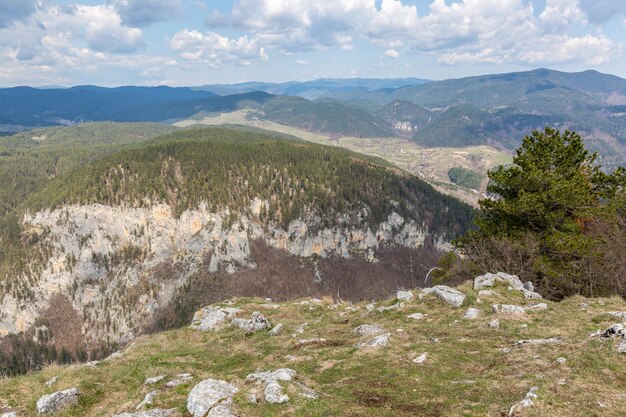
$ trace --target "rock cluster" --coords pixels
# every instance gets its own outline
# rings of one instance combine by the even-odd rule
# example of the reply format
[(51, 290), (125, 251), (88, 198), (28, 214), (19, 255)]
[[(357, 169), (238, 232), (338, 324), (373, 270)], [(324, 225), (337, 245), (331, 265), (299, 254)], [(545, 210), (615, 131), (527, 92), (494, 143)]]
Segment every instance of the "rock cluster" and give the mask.
[(238, 318), (232, 320), (232, 325), (238, 327), (242, 329), (247, 333), (254, 333), (271, 327), (270, 323), (259, 311), (254, 311), (250, 319), (246, 319)]
[(206, 306), (195, 313), (190, 327), (203, 331), (215, 330), (217, 328), (228, 320), (236, 316), (241, 310), (237, 308), (213, 306)]

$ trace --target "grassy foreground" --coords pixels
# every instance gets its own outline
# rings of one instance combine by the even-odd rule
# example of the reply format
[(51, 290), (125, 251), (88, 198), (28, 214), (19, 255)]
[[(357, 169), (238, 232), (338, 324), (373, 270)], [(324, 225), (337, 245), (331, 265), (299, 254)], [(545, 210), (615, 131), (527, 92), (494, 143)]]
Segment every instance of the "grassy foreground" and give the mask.
[[(253, 311), (260, 311), (274, 324), (283, 323), (284, 327), (279, 336), (269, 336), (266, 331), (245, 335), (241, 329), (228, 326), (213, 332), (203, 332), (186, 328), (140, 337), (117, 358), (104, 361), (95, 367), (80, 365), (48, 367), (41, 371), (17, 378), (0, 380), (0, 407), (14, 408), (20, 416), (34, 416), (35, 401), (44, 394), (76, 386), (82, 392), (79, 405), (57, 415), (64, 416), (109, 416), (118, 412), (132, 411), (148, 391), (158, 389), (154, 407), (178, 408), (180, 416), (187, 415), (185, 405), (188, 393), (195, 384), (206, 378), (222, 379), (239, 386), (233, 410), (240, 416), (503, 416), (534, 386), (539, 387), (534, 405), (515, 412), (520, 416), (626, 416), (626, 355), (616, 353), (617, 339), (587, 338), (590, 332), (605, 328), (618, 320), (603, 313), (610, 311), (626, 311), (626, 302), (620, 298), (602, 299), (571, 298), (559, 303), (547, 302), (548, 310), (530, 312), (521, 317), (493, 313), (491, 305), (497, 303), (529, 305), (538, 301), (523, 299), (521, 293), (496, 285), (497, 296), (479, 296), (468, 283), (458, 288), (467, 295), (464, 306), (455, 310), (431, 295), (406, 302), (403, 308), (379, 312), (378, 307), (396, 304), (396, 300), (376, 304), (376, 309), (368, 312), (364, 304), (335, 304), (330, 300), (303, 300), (277, 304), (258, 299), (236, 299), (233, 305), (245, 309), (241, 317), (249, 317)], [(291, 401), (281, 405), (248, 403), (248, 396), (253, 386), (245, 381), (246, 375), (257, 370), (274, 370), (283, 366), (298, 371), (297, 379), (319, 394), (316, 400), (303, 398), (293, 386), (285, 386)], [(363, 323), (381, 325), (391, 334), (388, 346), (376, 350), (359, 350), (355, 346), (362, 338), (352, 330)], [(513, 346), (518, 339), (562, 337), (562, 344)], [(195, 379), (175, 388), (166, 388), (163, 384), (182, 372), (191, 372)], [(467, 306), (478, 308), (481, 314), (475, 321), (463, 318)], [(145, 378), (166, 374), (165, 379), (154, 386), (143, 386)], [(300, 346), (297, 340), (323, 337), (326, 341)], [(428, 354), (425, 363), (417, 364), (412, 360), (424, 351)], [(486, 324), (496, 318), (500, 319), (500, 329), (487, 328)], [(421, 321), (406, 316), (416, 312), (428, 314)], [(50, 389), (44, 383), (56, 376), (58, 380)], [(566, 363), (557, 363), (559, 357), (566, 358)]]

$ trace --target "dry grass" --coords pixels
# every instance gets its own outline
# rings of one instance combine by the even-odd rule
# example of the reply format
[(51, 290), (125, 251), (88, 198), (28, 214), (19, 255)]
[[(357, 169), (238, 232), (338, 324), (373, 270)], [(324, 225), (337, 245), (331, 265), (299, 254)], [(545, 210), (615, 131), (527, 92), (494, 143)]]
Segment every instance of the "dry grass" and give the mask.
[[(194, 384), (209, 377), (227, 380), (242, 388), (235, 398), (235, 411), (243, 416), (505, 416), (512, 405), (523, 398), (531, 386), (540, 387), (534, 406), (519, 410), (518, 416), (626, 416), (626, 356), (615, 352), (616, 340), (587, 338), (589, 332), (606, 327), (614, 322), (605, 312), (626, 309), (626, 303), (619, 298), (601, 299), (570, 298), (558, 303), (548, 302), (548, 310), (529, 313), (523, 317), (495, 315), (490, 307), (492, 303), (533, 304), (518, 292), (496, 287), (499, 296), (478, 298), (477, 293), (467, 283), (459, 288), (469, 296), (466, 302), (482, 312), (478, 320), (463, 319), (465, 308), (453, 309), (432, 296), (406, 302), (404, 308), (380, 313), (376, 310), (367, 313), (365, 304), (333, 303), (331, 299), (317, 301), (301, 300), (283, 303), (277, 309), (264, 300), (243, 298), (232, 300), (247, 314), (259, 310), (273, 323), (284, 323), (280, 336), (269, 336), (265, 331), (246, 336), (238, 329), (227, 326), (218, 331), (205, 333), (185, 328), (141, 337), (125, 350), (122, 357), (104, 362), (95, 368), (83, 366), (51, 367), (26, 376), (0, 381), (0, 403), (16, 408), (20, 416), (34, 416), (34, 401), (45, 393), (76, 386), (83, 392), (79, 406), (70, 409), (59, 416), (106, 416), (133, 409), (153, 387), (143, 387), (144, 378), (164, 374), (167, 379), (158, 384), (157, 407), (176, 407), (184, 416), (186, 396)], [(298, 380), (316, 390), (320, 399), (309, 400), (299, 396), (294, 388), (287, 389), (291, 399), (288, 405), (250, 404), (246, 397), (254, 387), (244, 381), (247, 374), (256, 370), (272, 370), (288, 366), (298, 371)], [(378, 350), (359, 350), (354, 347), (361, 338), (351, 330), (363, 323), (379, 324), (391, 333), (389, 346)], [(512, 347), (518, 339), (562, 337), (562, 344)], [(162, 384), (182, 372), (193, 373), (194, 381), (168, 390)], [(298, 339), (325, 338), (326, 342), (299, 346)], [(421, 365), (411, 361), (422, 352), (428, 352), (427, 360)], [(500, 317), (501, 329), (488, 329), (486, 323)], [(415, 312), (428, 313), (424, 320), (408, 319), (407, 315)], [(51, 390), (44, 384), (55, 375), (60, 377)], [(393, 305), (397, 300), (388, 300), (376, 306)], [(566, 364), (556, 363), (558, 357), (567, 358)], [(301, 334), (297, 328), (308, 322)]]

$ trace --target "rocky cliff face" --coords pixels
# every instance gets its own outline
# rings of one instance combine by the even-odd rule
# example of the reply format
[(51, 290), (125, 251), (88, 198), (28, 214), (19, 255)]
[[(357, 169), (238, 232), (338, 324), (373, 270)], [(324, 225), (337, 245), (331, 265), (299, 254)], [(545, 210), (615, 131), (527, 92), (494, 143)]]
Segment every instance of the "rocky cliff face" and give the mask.
[(208, 268), (208, 272), (230, 275), (256, 268), (257, 264), (250, 250), (250, 241), (262, 240), (267, 246), (299, 258), (328, 258), (350, 259), (358, 257), (377, 263), (376, 252), (383, 247), (400, 247), (420, 250), (427, 241), (442, 245), (446, 244), (440, 236), (431, 236), (425, 226), (405, 219), (395, 213), (374, 228), (361, 221), (359, 213), (343, 216), (333, 228), (320, 228), (318, 218), (293, 220), (286, 229), (261, 223), (258, 217), (265, 202), (255, 198), (245, 214), (228, 210), (213, 213), (203, 204), (176, 217), (168, 205), (155, 205), (148, 208), (114, 207), (102, 205), (75, 205), (28, 214), (23, 219), (24, 229), (39, 240), (38, 245), (48, 256), (39, 268), (31, 268), (21, 276), (9, 278), (28, 287), (28, 297), (17, 291), (18, 285), (3, 288), (0, 306), (0, 336), (20, 332), (33, 327), (40, 313), (48, 307), (51, 299), (60, 295), (68, 299), (82, 321), (82, 338), (96, 342), (126, 342), (134, 337), (155, 311), (171, 302), (177, 291), (201, 268)]

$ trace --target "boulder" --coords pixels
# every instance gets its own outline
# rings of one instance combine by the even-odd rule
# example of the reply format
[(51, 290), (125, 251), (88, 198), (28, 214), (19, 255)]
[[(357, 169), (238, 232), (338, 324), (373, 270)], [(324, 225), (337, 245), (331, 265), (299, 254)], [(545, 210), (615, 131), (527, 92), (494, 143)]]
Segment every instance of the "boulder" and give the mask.
[(206, 306), (195, 313), (190, 327), (198, 330), (205, 331), (214, 330), (227, 320), (232, 318), (238, 314), (242, 310), (237, 308), (212, 306)]
[(409, 301), (413, 299), (415, 297), (413, 293), (409, 291), (402, 290), (398, 290), (396, 296), (397, 299), (401, 301)]
[(472, 319), (477, 319), (479, 315), (479, 310), (476, 308), (468, 308), (464, 315), (464, 318), (474, 320)]
[(455, 307), (460, 307), (463, 303), (465, 299), (465, 295), (459, 291), (455, 289), (448, 286), (442, 285), (438, 285), (431, 288), (427, 288), (422, 291), (425, 293), (433, 293), (439, 298), (445, 302)]
[(496, 273), (498, 274), (487, 273), (483, 275), (477, 276), (474, 280), (474, 288), (475, 290), (487, 287), (492, 287), (498, 281), (506, 283), (512, 287), (517, 290), (521, 290), (526, 289), (524, 285), (521, 281), (516, 275), (512, 275), (501, 272)]
[(77, 388), (72, 388), (42, 396), (36, 403), (36, 409), (39, 414), (50, 414), (55, 413), (63, 409), (77, 404), (78, 402), (79, 392)]
[(252, 333), (266, 329), (271, 327), (270, 323), (260, 312), (256, 311), (252, 313), (251, 319), (243, 319), (239, 318), (233, 319), (231, 324), (242, 329), (247, 333)]
[(204, 417), (208, 415), (212, 417), (235, 417), (230, 408), (232, 405), (232, 397), (239, 391), (235, 386), (224, 381), (212, 379), (208, 379), (201, 382), (194, 387), (189, 394), (187, 400), (187, 410), (195, 417)]

